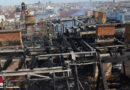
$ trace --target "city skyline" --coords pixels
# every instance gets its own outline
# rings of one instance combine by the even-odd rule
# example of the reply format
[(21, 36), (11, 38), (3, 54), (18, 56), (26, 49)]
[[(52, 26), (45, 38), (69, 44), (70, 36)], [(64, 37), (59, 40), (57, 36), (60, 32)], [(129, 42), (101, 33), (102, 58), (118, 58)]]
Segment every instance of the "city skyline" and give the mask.
[[(64, 0), (60, 1), (62, 0), (1, 0), (0, 3), (0, 5), (5, 6), (19, 5), (23, 2), (25, 2), (27, 4), (31, 4), (36, 3), (40, 1), (40, 2), (45, 3), (50, 1), (55, 3), (59, 3), (72, 2), (86, 2), (91, 0)], [(93, 1), (109, 1), (107, 0), (92, 0)], [(111, 1), (113, 0), (108, 0)]]

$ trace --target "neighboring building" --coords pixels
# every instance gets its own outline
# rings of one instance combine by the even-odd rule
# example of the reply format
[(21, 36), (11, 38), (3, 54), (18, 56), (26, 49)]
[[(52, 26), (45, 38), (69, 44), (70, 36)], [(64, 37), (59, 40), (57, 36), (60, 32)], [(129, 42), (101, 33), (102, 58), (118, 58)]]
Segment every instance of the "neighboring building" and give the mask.
[(121, 21), (122, 23), (126, 23), (130, 22), (130, 12), (126, 12), (118, 11), (113, 10), (115, 11), (109, 10), (107, 12), (107, 16), (109, 19), (113, 19)]
[(0, 23), (1, 23), (6, 20), (6, 19), (4, 15), (0, 15)]
[(15, 13), (14, 17), (15, 15), (15, 22), (19, 22), (21, 17), (21, 12), (16, 12), (18, 13)]

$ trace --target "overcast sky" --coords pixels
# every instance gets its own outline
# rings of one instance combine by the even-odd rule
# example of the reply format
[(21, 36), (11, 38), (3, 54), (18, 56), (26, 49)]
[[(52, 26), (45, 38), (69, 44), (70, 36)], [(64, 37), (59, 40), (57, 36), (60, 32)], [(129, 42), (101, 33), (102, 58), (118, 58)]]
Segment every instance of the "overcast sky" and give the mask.
[[(49, 1), (51, 1), (51, 2), (78, 2), (78, 1), (81, 1), (82, 2), (82, 1), (89, 1), (89, 0), (0, 0), (0, 5), (2, 5), (2, 6), (19, 5), (21, 4), (21, 2), (24, 2), (28, 4), (36, 3), (37, 2), (40, 1), (40, 2), (43, 2), (45, 3)], [(101, 1), (101, 0), (97, 0), (97, 1)], [(103, 1), (106, 1), (106, 0), (103, 0)], [(94, 0), (95, 2), (96, 0)], [(107, 1), (108, 1), (108, 0)]]

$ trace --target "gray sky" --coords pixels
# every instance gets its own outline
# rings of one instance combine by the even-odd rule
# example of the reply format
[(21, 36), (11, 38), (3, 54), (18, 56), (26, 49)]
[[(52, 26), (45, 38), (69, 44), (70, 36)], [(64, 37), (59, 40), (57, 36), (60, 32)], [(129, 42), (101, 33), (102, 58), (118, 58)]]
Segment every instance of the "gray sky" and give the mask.
[[(28, 4), (35, 3), (39, 1), (44, 2), (52, 1), (53, 2), (72, 2), (85, 1), (90, 1), (88, 0), (0, 0), (0, 5), (5, 6), (16, 5), (20, 5), (22, 1), (23, 2), (24, 2)], [(95, 1), (97, 1), (95, 0), (93, 0)], [(97, 0), (98, 1), (100, 0)], [(106, 0), (104, 0), (104, 1), (105, 1)], [(108, 1), (109, 0), (107, 0), (107, 1)]]

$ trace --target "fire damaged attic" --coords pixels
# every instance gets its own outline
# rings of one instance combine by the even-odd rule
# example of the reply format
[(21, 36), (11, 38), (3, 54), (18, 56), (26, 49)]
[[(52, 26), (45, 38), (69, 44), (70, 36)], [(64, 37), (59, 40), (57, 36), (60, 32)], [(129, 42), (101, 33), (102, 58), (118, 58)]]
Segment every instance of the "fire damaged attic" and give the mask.
[[(102, 10), (91, 10), (91, 14), (87, 8), (87, 15), (82, 15), (78, 16), (74, 13), (78, 13), (78, 11), (82, 12), (85, 10), (72, 9), (72, 11), (67, 11), (70, 4), (68, 4), (65, 9), (65, 5), (60, 10), (62, 13), (59, 18), (55, 18), (54, 11), (55, 13), (54, 7), (53, 9), (54, 4), (48, 3), (45, 9), (44, 15), (39, 14), (36, 10), (29, 5), (22, 3), (20, 7), (15, 10), (15, 13), (19, 13), (21, 18), (19, 22), (15, 21), (7, 24), (2, 24), (0, 32), (0, 88), (3, 90), (130, 90), (130, 65), (129, 67), (130, 59), (130, 22), (124, 23), (118, 20), (112, 19), (108, 17), (106, 12)], [(29, 12), (29, 10), (34, 10), (36, 13)], [(45, 18), (45, 16), (49, 16), (51, 14), (52, 17)], [(40, 19), (37, 16), (39, 15), (39, 17), (44, 16), (44, 18)], [(41, 10), (39, 3), (35, 4), (37, 7), (37, 4)], [(77, 3), (73, 5), (78, 5)]]

